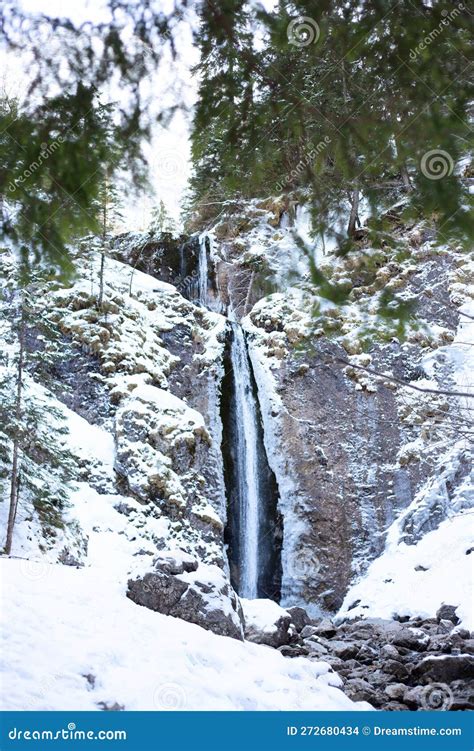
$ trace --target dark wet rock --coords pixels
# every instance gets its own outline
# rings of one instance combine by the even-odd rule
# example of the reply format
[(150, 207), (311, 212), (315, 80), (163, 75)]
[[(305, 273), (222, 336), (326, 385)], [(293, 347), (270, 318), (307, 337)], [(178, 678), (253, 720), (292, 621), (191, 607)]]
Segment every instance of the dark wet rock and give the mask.
[(423, 692), (423, 688), (419, 686), (414, 687), (406, 689), (403, 695), (403, 703), (407, 705), (411, 709), (417, 709), (422, 706), (426, 701), (425, 695)]
[(427, 634), (420, 629), (410, 628), (405, 628), (392, 637), (392, 642), (395, 646), (405, 648), (409, 650), (425, 651), (429, 642), (429, 638)]
[(339, 641), (331, 643), (331, 648), (333, 654), (345, 661), (348, 660), (355, 659), (359, 652), (360, 648), (359, 644), (348, 641)]
[(310, 650), (307, 646), (297, 645), (283, 645), (277, 648), (283, 655), (289, 657), (293, 657), (306, 656), (310, 654)]
[(389, 701), (388, 703), (384, 703), (382, 708), (386, 711), (408, 711), (408, 707), (404, 704), (396, 701)]
[(324, 636), (331, 637), (335, 635), (337, 631), (337, 629), (331, 620), (327, 619), (323, 619), (315, 628), (315, 634)]
[(452, 692), (452, 703), (450, 709), (455, 710), (474, 710), (474, 681), (470, 681), (467, 683), (461, 680), (458, 680), (451, 683), (449, 687)]
[(403, 679), (408, 677), (409, 673), (405, 665), (401, 662), (397, 660), (389, 660), (384, 663), (383, 668), (384, 672), (392, 675), (399, 680), (403, 680)]
[(350, 680), (345, 683), (344, 690), (347, 696), (354, 701), (368, 701), (369, 703), (373, 703), (376, 697), (376, 692), (368, 682), (361, 679), (353, 679), (355, 680)]
[(311, 624), (311, 619), (305, 609), (300, 607), (295, 606), (288, 609), (288, 613), (290, 614), (292, 622), (298, 632), (302, 632), (304, 628)]
[(456, 625), (459, 623), (459, 619), (456, 614), (457, 606), (447, 604), (443, 604), (438, 610), (436, 614), (438, 621), (445, 620), (449, 620)]
[(375, 648), (368, 645), (370, 644), (363, 644), (357, 652), (356, 656), (359, 661), (370, 665), (374, 663), (378, 656), (378, 650)]
[(453, 655), (430, 656), (423, 659), (415, 668), (413, 672), (413, 676), (425, 680), (448, 683), (455, 680), (462, 679), (474, 679), (474, 655)]
[(148, 573), (143, 576), (128, 582), (127, 596), (136, 603), (166, 615), (170, 615), (201, 626), (206, 629), (218, 634), (238, 639), (243, 639), (242, 614), (238, 598), (224, 579), (221, 587), (212, 582), (195, 580), (191, 583), (161, 571), (154, 573)]
[(468, 638), (462, 642), (462, 651), (467, 654), (474, 655), (474, 639)]

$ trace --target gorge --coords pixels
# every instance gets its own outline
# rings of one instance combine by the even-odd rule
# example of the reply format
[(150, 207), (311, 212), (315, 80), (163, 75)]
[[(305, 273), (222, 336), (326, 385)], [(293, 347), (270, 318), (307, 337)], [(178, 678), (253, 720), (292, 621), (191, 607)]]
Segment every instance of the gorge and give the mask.
[[(47, 288), (37, 300), (38, 315), (47, 310), (61, 333), (61, 363), (43, 371), (29, 370), (34, 397), (47, 417), (50, 405), (66, 422), (65, 442), (76, 466), (59, 526), (54, 526), (34, 495), (24, 494), (15, 532), (13, 554), (20, 560), (70, 567), (99, 577), (108, 591), (127, 595), (132, 620), (146, 610), (236, 642), (273, 647), (289, 660), (329, 666), (342, 677), (349, 698), (392, 709), (425, 707), (434, 663), (422, 661), (449, 654), (445, 678), (456, 709), (471, 706), (467, 677), (470, 645), (468, 593), (470, 532), (465, 515), (472, 506), (472, 480), (468, 441), (457, 429), (465, 406), (456, 399), (394, 385), (390, 375), (423, 390), (448, 382), (453, 392), (470, 378), (468, 260), (451, 249), (435, 252), (426, 229), (399, 229), (418, 257), (418, 266), (365, 256), (366, 266), (329, 254), (321, 260), (336, 278), (350, 275), (363, 308), (365, 290), (403, 280), (417, 296), (425, 328), (409, 330), (406, 340), (374, 338), (368, 353), (360, 349), (360, 320), (355, 306), (339, 307), (323, 301), (311, 320), (303, 293), (283, 282), (303, 259), (293, 238), (294, 225), (278, 205), (246, 206), (245, 217), (231, 215), (206, 233), (177, 238), (130, 232), (113, 238), (105, 263), (103, 311), (95, 305), (101, 253), (90, 239), (77, 251), (80, 272), (70, 285)], [(53, 466), (44, 482), (44, 494), (58, 471)], [(375, 378), (364, 367), (385, 374)], [(41, 346), (31, 335), (29, 347)], [(429, 290), (437, 284), (436, 302)]]

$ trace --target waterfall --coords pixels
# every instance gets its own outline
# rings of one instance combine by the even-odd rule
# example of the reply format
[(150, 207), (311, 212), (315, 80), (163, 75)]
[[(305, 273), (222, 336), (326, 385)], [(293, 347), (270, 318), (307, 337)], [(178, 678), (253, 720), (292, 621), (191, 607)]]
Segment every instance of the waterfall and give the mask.
[(200, 304), (206, 307), (208, 303), (208, 253), (207, 249), (208, 241), (208, 237), (207, 233), (202, 233), (199, 237), (199, 247), (198, 270), (199, 273), (198, 278), (198, 299)]
[[(281, 520), (277, 512), (278, 492), (275, 478), (269, 466), (264, 446), (263, 431), (258, 398), (258, 393), (248, 353), (244, 332), (240, 324), (236, 322), (234, 312), (229, 310), (229, 334), (225, 357), (225, 373), (221, 388), (222, 451), (228, 510), (225, 537), (227, 544), (232, 583), (240, 596), (250, 599), (261, 597), (279, 599), (281, 583)], [(225, 309), (218, 285), (209, 273), (209, 260), (216, 261), (212, 234), (205, 232), (199, 236), (197, 295), (197, 301), (202, 307), (219, 312)]]
[(259, 518), (260, 498), (258, 448), (258, 411), (251, 378), (250, 366), (244, 334), (240, 325), (232, 323), (233, 337), (231, 348), (231, 360), (235, 384), (236, 424), (235, 439), (239, 519), (240, 581), (240, 595), (247, 598), (254, 598), (258, 597), (259, 555)]

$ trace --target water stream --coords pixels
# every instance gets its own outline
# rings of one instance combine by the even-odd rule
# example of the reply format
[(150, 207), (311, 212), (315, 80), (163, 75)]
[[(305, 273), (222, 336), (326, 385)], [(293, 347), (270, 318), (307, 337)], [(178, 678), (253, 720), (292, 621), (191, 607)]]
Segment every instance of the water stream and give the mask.
[[(275, 478), (269, 466), (264, 446), (262, 423), (258, 399), (258, 392), (253, 375), (244, 331), (231, 310), (228, 315), (229, 326), (225, 360), (225, 374), (222, 385), (221, 415), (223, 423), (223, 441), (222, 448), (227, 495), (228, 517), (225, 535), (233, 585), (240, 596), (250, 599), (261, 597), (279, 599), (281, 578), (281, 523), (277, 513), (278, 491)], [(209, 261), (212, 246), (206, 232), (199, 237), (197, 300), (202, 307), (222, 310), (221, 300), (210, 296)]]

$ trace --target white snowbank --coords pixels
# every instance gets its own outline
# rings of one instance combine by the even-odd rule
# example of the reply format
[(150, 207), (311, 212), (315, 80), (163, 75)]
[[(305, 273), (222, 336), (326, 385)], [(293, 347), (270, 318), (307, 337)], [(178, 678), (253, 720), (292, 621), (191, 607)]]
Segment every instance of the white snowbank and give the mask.
[[(474, 617), (472, 605), (473, 577), (473, 553), (466, 554), (473, 546), (473, 516), (467, 513), (443, 521), (438, 528), (428, 533), (415, 546), (400, 542), (389, 534), (385, 552), (371, 564), (363, 579), (350, 588), (338, 616), (391, 618), (394, 614), (414, 616), (433, 617), (442, 603), (458, 606), (457, 614), (466, 628), (474, 629)], [(357, 606), (348, 610), (356, 600), (361, 600)]]
[(340, 680), (325, 663), (313, 662), (303, 658), (285, 659), (275, 650), (214, 635), (197, 626), (141, 608), (125, 598), (110, 576), (95, 569), (79, 569), (35, 562), (3, 559), (0, 564), (2, 585), (2, 654), (5, 660), (1, 675), (3, 710), (92, 710), (117, 704), (128, 710), (184, 709), (193, 710), (339, 710), (370, 709), (366, 703), (353, 704), (337, 687)]
[(245, 620), (247, 626), (255, 628), (258, 632), (271, 633), (275, 630), (275, 625), (280, 618), (284, 617), (288, 617), (288, 612), (281, 607), (275, 602), (268, 599), (252, 599), (240, 598)]

